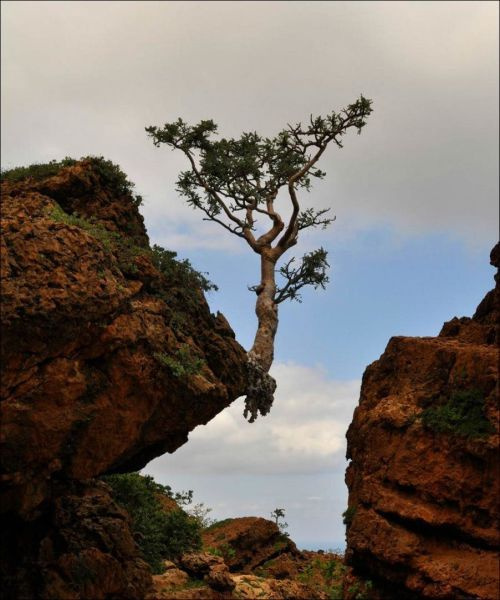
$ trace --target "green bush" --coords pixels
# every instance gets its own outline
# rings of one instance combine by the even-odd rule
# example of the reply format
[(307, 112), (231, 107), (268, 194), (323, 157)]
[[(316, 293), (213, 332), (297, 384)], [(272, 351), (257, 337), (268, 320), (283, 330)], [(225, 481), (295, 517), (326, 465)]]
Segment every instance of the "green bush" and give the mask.
[(357, 507), (355, 505), (348, 507), (342, 514), (344, 526), (348, 527), (350, 526), (354, 518), (356, 511)]
[(198, 374), (202, 369), (205, 362), (203, 359), (192, 355), (189, 345), (183, 344), (174, 355), (169, 355), (165, 353), (155, 353), (154, 356), (160, 364), (167, 367), (175, 377), (181, 378), (186, 376)]
[(176, 260), (177, 252), (167, 250), (156, 244), (152, 246), (151, 255), (153, 263), (156, 267), (168, 280), (173, 282), (180, 287), (190, 290), (194, 287), (199, 288), (206, 292), (212, 290), (217, 291), (218, 287), (205, 277), (206, 273), (200, 273), (193, 268), (188, 259)]
[(427, 429), (441, 433), (452, 434), (472, 438), (480, 438), (494, 432), (494, 427), (485, 415), (484, 397), (477, 389), (455, 391), (448, 400), (441, 405), (425, 409), (421, 415), (422, 422)]
[(201, 548), (200, 525), (196, 519), (188, 515), (181, 509), (166, 512), (162, 507), (157, 496), (163, 494), (181, 503), (190, 503), (192, 496), (192, 491), (174, 495), (169, 486), (163, 486), (157, 483), (149, 476), (142, 476), (136, 473), (116, 474), (103, 477), (104, 481), (112, 487), (114, 500), (128, 511), (132, 519), (132, 529), (142, 554), (154, 573), (160, 573), (164, 571), (163, 560), (168, 559), (175, 559), (185, 552), (194, 551)]
[(76, 215), (67, 213), (57, 204), (56, 204), (50, 213), (50, 218), (55, 221), (69, 225), (78, 227), (86, 231), (91, 235), (102, 242), (104, 246), (108, 251), (112, 250), (117, 238), (120, 237), (118, 233), (109, 231), (102, 225), (91, 218), (87, 219)]
[(32, 178), (36, 180), (40, 180), (55, 175), (64, 167), (76, 165), (77, 161), (71, 158), (67, 157), (60, 161), (53, 160), (47, 163), (35, 163), (25, 167), (15, 167), (11, 169), (0, 171), (0, 180), (5, 181), (17, 182), (28, 178)]

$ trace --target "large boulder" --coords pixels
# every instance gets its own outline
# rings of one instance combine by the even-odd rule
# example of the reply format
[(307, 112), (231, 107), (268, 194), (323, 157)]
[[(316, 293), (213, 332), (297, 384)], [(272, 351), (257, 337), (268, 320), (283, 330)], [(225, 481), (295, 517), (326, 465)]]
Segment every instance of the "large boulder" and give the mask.
[(288, 537), (281, 533), (278, 527), (274, 522), (258, 517), (245, 517), (224, 520), (207, 529), (202, 535), (204, 547), (220, 552), (232, 572), (250, 573), (258, 567), (271, 559), (288, 552), (299, 554), (295, 545)]
[[(76, 483), (105, 474), (138, 470), (160, 454), (177, 450), (196, 426), (207, 423), (246, 390), (246, 356), (223, 315), (212, 316), (201, 289), (205, 283), (186, 263), (174, 261), (172, 253), (151, 249), (136, 199), (108, 162), (91, 159), (69, 164), (46, 176), (29, 177), (16, 181), (2, 180), (1, 290), (2, 294), (1, 339), (0, 524), (11, 544), (15, 544), (14, 526), (26, 531), (32, 528), (34, 538), (24, 549), (34, 564), (39, 553), (37, 523), (45, 523), (54, 507)], [(42, 573), (35, 597), (45, 586)], [(79, 509), (74, 511), (74, 527), (78, 528)], [(103, 517), (104, 507), (98, 503), (97, 513)]]
[[(346, 475), (349, 492), (349, 507), (345, 515), (347, 526), (347, 560), (358, 572), (387, 586), (387, 594), (420, 598), (461, 598), (491, 600), (498, 592), (498, 470), (496, 466), (498, 445), (498, 340), (499, 290), (497, 285), (482, 302), (473, 318), (454, 319), (445, 324), (439, 337), (417, 338), (399, 337), (391, 339), (383, 355), (365, 370), (360, 400), (347, 434), (350, 463)], [(498, 245), (492, 253), (492, 263), (498, 267)]]

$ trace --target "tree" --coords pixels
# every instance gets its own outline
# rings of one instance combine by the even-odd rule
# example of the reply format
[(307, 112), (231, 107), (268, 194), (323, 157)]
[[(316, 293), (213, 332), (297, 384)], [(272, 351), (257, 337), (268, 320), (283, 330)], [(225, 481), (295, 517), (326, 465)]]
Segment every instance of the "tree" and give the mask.
[[(287, 524), (284, 520), (285, 516), (285, 509), (281, 508), (276, 508), (272, 513), (271, 511), (271, 516), (275, 521), (276, 524), (280, 530), (281, 533), (288, 536), (289, 534), (285, 532), (288, 527), (288, 522)], [(278, 521), (282, 518), (283, 518), (283, 522)]]
[[(192, 207), (201, 210), (205, 215), (204, 219), (217, 223), (232, 234), (243, 239), (260, 258), (261, 275), (259, 284), (249, 288), (257, 294), (256, 311), (258, 326), (253, 345), (248, 352), (248, 381), (244, 415), (252, 423), (259, 413), (267, 415), (272, 404), (276, 383), (269, 373), (274, 358), (274, 341), (278, 325), (278, 305), (288, 299), (301, 301), (299, 291), (306, 285), (324, 288), (327, 282), (327, 252), (322, 248), (305, 254), (299, 262), (292, 258), (277, 270), (284, 282), (281, 286), (276, 285), (276, 265), (283, 255), (297, 243), (300, 232), (308, 228), (327, 227), (335, 219), (328, 216), (329, 209), (300, 208), (298, 192), (311, 190), (311, 178), (323, 178), (326, 174), (315, 166), (330, 142), (342, 149), (342, 138), (352, 127), (360, 133), (372, 109), (370, 100), (361, 96), (356, 102), (325, 117), (311, 117), (308, 124), (288, 125), (273, 138), (262, 137), (255, 132), (243, 133), (239, 139), (212, 139), (218, 128), (212, 120), (204, 120), (191, 127), (181, 119), (160, 127), (152, 126), (145, 128), (155, 146), (166, 145), (183, 152), (189, 161), (189, 169), (180, 173), (176, 188)], [(289, 199), (279, 197), (279, 202), (287, 204), (290, 215), (285, 220), (276, 207), (280, 190), (284, 190)], [(261, 234), (257, 234), (257, 217), (268, 223)]]

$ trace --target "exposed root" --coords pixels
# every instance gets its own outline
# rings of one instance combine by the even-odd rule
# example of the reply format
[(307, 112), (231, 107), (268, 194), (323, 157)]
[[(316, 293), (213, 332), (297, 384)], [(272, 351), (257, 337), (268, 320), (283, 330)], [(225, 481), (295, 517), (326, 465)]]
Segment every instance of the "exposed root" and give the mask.
[(252, 423), (256, 420), (259, 412), (263, 416), (269, 413), (274, 399), (274, 394), (276, 387), (276, 381), (262, 367), (258, 362), (255, 357), (249, 353), (247, 363), (247, 395), (245, 399), (245, 409), (243, 414), (246, 419), (250, 414), (249, 422)]

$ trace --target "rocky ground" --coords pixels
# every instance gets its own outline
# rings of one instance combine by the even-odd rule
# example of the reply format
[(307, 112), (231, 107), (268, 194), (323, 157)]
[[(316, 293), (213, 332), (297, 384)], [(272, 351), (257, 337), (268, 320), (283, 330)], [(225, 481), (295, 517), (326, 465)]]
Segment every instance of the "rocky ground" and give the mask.
[(342, 556), (328, 552), (299, 551), (293, 542), (287, 536), (282, 534), (274, 522), (254, 517), (247, 517), (226, 520), (210, 527), (203, 534), (203, 552), (183, 555), (177, 562), (165, 561), (166, 573), (153, 576), (154, 588), (149, 596), (149, 600), (164, 599), (244, 599), (297, 600), (340, 600), (344, 598), (362, 598), (370, 585), (354, 577), (349, 569), (344, 566)]

